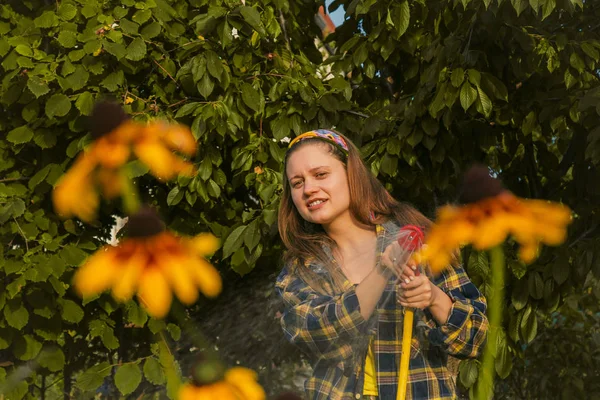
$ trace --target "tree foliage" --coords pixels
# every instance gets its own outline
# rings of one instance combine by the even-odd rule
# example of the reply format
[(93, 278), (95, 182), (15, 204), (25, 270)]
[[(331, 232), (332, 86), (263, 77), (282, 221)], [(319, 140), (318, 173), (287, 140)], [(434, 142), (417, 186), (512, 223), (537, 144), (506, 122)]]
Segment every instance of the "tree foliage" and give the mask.
[[(178, 326), (149, 319), (136, 303), (118, 305), (105, 295), (84, 303), (69, 289), (73, 271), (91, 251), (110, 239), (115, 216), (124, 215), (118, 202), (104, 205), (96, 225), (85, 225), (76, 220), (61, 221), (53, 211), (49, 192), (78, 152), (91, 140), (85, 123), (95, 101), (108, 95), (118, 100), (135, 119), (167, 118), (189, 125), (201, 146), (194, 160), (200, 171), (194, 179), (182, 178), (172, 185), (154, 181), (137, 162), (130, 163), (130, 172), (173, 229), (190, 235), (208, 229), (224, 241), (223, 249), (213, 259), (223, 272), (244, 275), (259, 266), (267, 277), (275, 270), (282, 250), (277, 239), (276, 216), (286, 138), (316, 127), (340, 129), (359, 144), (370, 167), (397, 198), (412, 202), (431, 215), (436, 206), (453, 200), (460, 171), (473, 161), (486, 162), (517, 195), (565, 202), (576, 214), (567, 245), (545, 251), (531, 267), (512, 261), (506, 310), (508, 325), (497, 343), (497, 372), (504, 378), (526, 354), (521, 345), (532, 342), (538, 333), (539, 318), (557, 309), (565, 296), (580, 292), (589, 273), (600, 277), (598, 245), (598, 165), (600, 161), (599, 4), (575, 0), (451, 1), (335, 1), (330, 8), (345, 7), (347, 19), (325, 42), (336, 52), (323, 55), (314, 40), (320, 33), (313, 19), (318, 1), (261, 0), (254, 2), (194, 0), (62, 0), (9, 0), (0, 5), (0, 132), (0, 220), (2, 293), (0, 297), (0, 344), (4, 358), (0, 379), (33, 359), (38, 366), (23, 382), (4, 381), (10, 398), (40, 397), (40, 392), (79, 396), (102, 387), (113, 395), (134, 393), (142, 385), (162, 385), (164, 380), (154, 334), (178, 341)], [(464, 256), (471, 278), (489, 295), (489, 270), (486, 255), (466, 251)], [(476, 362), (462, 363), (460, 381), (467, 388), (476, 382)]]

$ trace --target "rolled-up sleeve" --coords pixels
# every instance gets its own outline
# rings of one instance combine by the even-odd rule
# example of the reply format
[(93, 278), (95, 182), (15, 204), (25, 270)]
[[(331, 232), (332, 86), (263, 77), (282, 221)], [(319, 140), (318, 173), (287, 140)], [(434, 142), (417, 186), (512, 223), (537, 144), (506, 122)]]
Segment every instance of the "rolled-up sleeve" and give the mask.
[(486, 315), (486, 300), (477, 288), (470, 280), (462, 267), (450, 267), (435, 279), (434, 283), (444, 291), (451, 299), (453, 303), (447, 322), (429, 331), (429, 339), (432, 344), (443, 347), (447, 353), (458, 358), (476, 358), (485, 345), (488, 328), (488, 321)]
[(276, 281), (276, 290), (283, 300), (284, 308), (282, 313), (281, 322), (286, 338), (292, 343), (298, 346), (310, 356), (318, 358), (325, 358), (331, 361), (341, 361), (350, 357), (352, 353), (351, 341), (366, 332), (366, 322), (360, 313), (360, 306), (354, 287), (336, 296), (331, 296), (320, 294), (315, 291), (300, 278), (290, 273), (285, 267)]

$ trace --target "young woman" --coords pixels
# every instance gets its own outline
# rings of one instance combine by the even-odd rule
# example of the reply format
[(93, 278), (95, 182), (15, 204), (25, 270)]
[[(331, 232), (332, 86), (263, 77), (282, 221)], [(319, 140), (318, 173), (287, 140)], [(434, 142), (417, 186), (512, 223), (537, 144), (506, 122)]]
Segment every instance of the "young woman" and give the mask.
[[(310, 399), (395, 399), (398, 385), (398, 369), (401, 350), (403, 309), (412, 307), (422, 311), (415, 314), (415, 321), (425, 335), (419, 340), (413, 338), (407, 392), (407, 399), (455, 399), (455, 382), (447, 366), (449, 356), (460, 358), (475, 358), (485, 342), (488, 323), (485, 315), (486, 301), (459, 265), (448, 268), (439, 276), (415, 275), (415, 265), (398, 265), (399, 246), (393, 236), (402, 225), (411, 224), (427, 227), (431, 222), (412, 207), (395, 201), (363, 163), (356, 147), (344, 135), (328, 130), (317, 130), (302, 134), (291, 141), (286, 155), (284, 173), (284, 188), (279, 211), (279, 231), (286, 248), (285, 265), (276, 282), (276, 288), (285, 305), (281, 321), (286, 338), (301, 348), (311, 359), (314, 374), (305, 383), (306, 397)], [(398, 274), (402, 283), (396, 284)]]

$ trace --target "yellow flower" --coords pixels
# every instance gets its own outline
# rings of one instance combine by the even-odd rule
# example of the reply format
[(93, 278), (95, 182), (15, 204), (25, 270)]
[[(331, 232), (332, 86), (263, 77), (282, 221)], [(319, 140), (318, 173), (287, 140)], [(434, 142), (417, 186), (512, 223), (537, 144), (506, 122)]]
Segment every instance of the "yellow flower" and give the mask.
[(472, 244), (477, 250), (485, 250), (500, 245), (510, 235), (520, 244), (519, 257), (528, 264), (536, 259), (540, 244), (559, 245), (566, 239), (566, 228), (571, 220), (571, 213), (568, 207), (559, 204), (541, 200), (528, 200), (519, 198), (503, 188), (499, 182), (490, 177), (486, 167), (474, 167), (466, 174), (463, 186), (462, 205), (450, 205), (439, 208), (435, 223), (427, 234), (424, 247), (417, 256), (423, 261), (428, 261), (432, 270), (438, 273), (450, 263), (453, 254), (461, 245)]
[(241, 367), (234, 367), (225, 372), (223, 379), (213, 383), (202, 385), (196, 385), (192, 383), (188, 383), (181, 388), (179, 392), (178, 400), (264, 400), (266, 395), (263, 389), (257, 381), (257, 374), (252, 370)]
[(71, 168), (61, 178), (54, 189), (53, 200), (58, 214), (66, 218), (76, 216), (88, 222), (94, 218), (99, 202), (100, 192), (110, 199), (122, 195), (129, 185), (129, 181), (123, 167), (131, 158), (137, 158), (147, 165), (153, 175), (162, 180), (169, 180), (180, 174), (191, 176), (196, 172), (193, 165), (172, 152), (177, 151), (187, 155), (193, 155), (196, 151), (196, 143), (189, 128), (157, 121), (146, 125), (132, 121), (119, 105), (111, 103), (98, 103), (92, 116), (92, 135), (95, 139), (92, 143), (76, 160)]
[(172, 233), (165, 230), (162, 222), (154, 212), (148, 209), (143, 210), (131, 216), (126, 227), (129, 236), (116, 246), (107, 245), (96, 252), (77, 270), (74, 279), (74, 286), (79, 295), (85, 298), (96, 295), (108, 289), (112, 289), (112, 295), (117, 301), (126, 302), (136, 293), (141, 303), (154, 318), (163, 318), (169, 311), (172, 299), (172, 290), (183, 304), (192, 304), (198, 299), (198, 289), (208, 297), (215, 297), (220, 293), (222, 285), (221, 278), (218, 272), (204, 257), (215, 252), (219, 245), (218, 240), (211, 234), (201, 234), (193, 238), (176, 236)]
[(131, 97), (127, 96), (124, 101), (124, 104), (130, 104), (134, 102), (134, 99)]

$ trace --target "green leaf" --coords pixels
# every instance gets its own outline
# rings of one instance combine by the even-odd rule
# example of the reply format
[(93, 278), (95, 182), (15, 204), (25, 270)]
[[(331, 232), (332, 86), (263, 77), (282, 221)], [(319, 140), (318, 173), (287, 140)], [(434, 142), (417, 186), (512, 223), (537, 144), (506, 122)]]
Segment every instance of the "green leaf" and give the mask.
[(119, 22), (119, 24), (123, 32), (128, 34), (130, 35), (138, 34), (139, 24), (135, 22), (133, 22), (125, 18), (122, 18)]
[(62, 309), (62, 317), (65, 321), (73, 323), (79, 323), (83, 319), (84, 313), (83, 309), (77, 304), (74, 301), (66, 299), (60, 299), (59, 303)]
[(600, 59), (600, 54), (598, 50), (592, 44), (585, 42), (581, 44), (581, 48), (587, 56), (591, 58), (595, 61), (598, 62)]
[(559, 285), (563, 283), (568, 279), (569, 275), (569, 264), (564, 262), (564, 258), (560, 258), (555, 262), (553, 263), (552, 268), (552, 275), (554, 279)]
[(182, 200), (184, 193), (178, 186), (176, 186), (172, 188), (167, 197), (167, 204), (170, 206), (174, 206), (176, 205)]
[(114, 379), (115, 379), (115, 384), (119, 391), (125, 396), (133, 392), (138, 387), (141, 382), (142, 377), (140, 369), (138, 363), (129, 363), (117, 367)]
[(7, 136), (6, 139), (10, 142), (14, 144), (21, 144), (29, 142), (34, 137), (34, 133), (27, 125), (23, 125), (10, 131)]
[(555, 9), (556, 5), (556, 0), (545, 0), (545, 1), (542, 6), (543, 13), (542, 20), (546, 19), (552, 12)]
[(20, 300), (14, 300), (8, 302), (5, 306), (3, 312), (5, 319), (8, 325), (18, 330), (20, 330), (26, 326), (29, 320), (29, 313)]
[(105, 40), (102, 45), (103, 49), (110, 54), (114, 56), (119, 60), (126, 56), (128, 53), (128, 49), (121, 43), (113, 43)]
[(9, 328), (0, 328), (0, 350), (3, 350), (8, 348), (12, 343), (14, 334), (12, 333), (16, 331)]
[(161, 25), (157, 22), (153, 22), (147, 25), (148, 26), (143, 27), (140, 33), (144, 39), (148, 40), (153, 38), (159, 35), (161, 31)]
[(133, 61), (137, 61), (141, 60), (145, 57), (147, 50), (146, 44), (145, 44), (144, 40), (140, 38), (136, 38), (131, 42), (127, 48), (126, 54), (126, 58)]
[(38, 342), (32, 335), (28, 335), (28, 334), (21, 337), (20, 336), (14, 345), (14, 351), (15, 356), (21, 360), (26, 361), (34, 359), (39, 353), (42, 347), (42, 343)]
[(20, 44), (15, 47), (15, 51), (22, 56), (31, 57), (33, 56), (33, 51), (29, 46), (22, 44)]
[(572, 52), (570, 56), (570, 65), (574, 68), (581, 74), (585, 69), (586, 68), (585, 63), (581, 57), (575, 52)]
[(145, 378), (151, 383), (155, 385), (164, 385), (165, 381), (165, 375), (162, 367), (157, 359), (152, 357), (146, 359), (144, 363), (143, 370)]
[(512, 369), (512, 358), (510, 354), (508, 346), (505, 345), (501, 348), (497, 357), (495, 361), (495, 369), (501, 379), (507, 378), (510, 373)]
[(528, 281), (524, 279), (520, 279), (517, 283), (513, 289), (511, 295), (511, 301), (516, 310), (520, 310), (524, 308), (527, 304), (529, 296), (529, 292), (527, 282)]
[(451, 82), (454, 87), (459, 88), (462, 84), (464, 80), (464, 70), (461, 68), (458, 68), (454, 69), (451, 75)]
[(518, 18), (522, 12), (527, 8), (528, 4), (527, 0), (511, 0), (512, 5), (516, 12), (517, 16)]
[(61, 259), (65, 261), (67, 265), (78, 266), (88, 257), (88, 253), (87, 253), (80, 248), (72, 244), (70, 244), (64, 247), (63, 247), (59, 254)]
[(255, 8), (248, 6), (242, 6), (240, 9), (243, 19), (255, 30), (260, 34), (264, 36), (266, 33), (265, 29), (261, 21), (259, 12)]
[(59, 7), (58, 10), (58, 14), (61, 20), (68, 21), (74, 18), (77, 14), (77, 8), (73, 5), (68, 3), (62, 2)]
[(43, 367), (47, 369), (52, 372), (56, 372), (62, 370), (65, 364), (65, 356), (63, 352), (60, 348), (52, 348), (54, 349), (43, 350), (40, 355), (38, 359), (39, 364)]
[(80, 90), (85, 86), (88, 81), (90, 75), (88, 71), (82, 66), (78, 65), (75, 69), (74, 73), (73, 73), (66, 78), (71, 90), (76, 91)]
[(492, 109), (492, 103), (488, 96), (486, 94), (478, 85), (477, 87), (477, 91), (479, 95), (479, 100), (483, 109), (485, 117), (489, 117), (491, 115)]
[(474, 384), (477, 379), (478, 375), (478, 368), (476, 360), (470, 359), (462, 361), (459, 365), (459, 375), (460, 381), (464, 387), (469, 388)]
[(537, 124), (537, 119), (536, 115), (534, 111), (531, 111), (526, 117), (523, 122), (522, 127), (522, 131), (525, 136), (526, 136), (532, 133), (535, 128)]
[(36, 28), (50, 28), (58, 25), (59, 23), (59, 19), (57, 15), (53, 12), (51, 11), (46, 11), (42, 13), (42, 15), (38, 17), (34, 20), (34, 24)]
[(206, 99), (209, 97), (212, 92), (214, 88), (214, 84), (210, 78), (209, 74), (204, 74), (201, 80), (198, 84), (197, 86), (198, 90), (202, 96)]
[(103, 362), (91, 367), (77, 377), (76, 381), (76, 385), (81, 391), (93, 393), (101, 386), (105, 378), (110, 375), (112, 368), (108, 362)]
[(227, 238), (223, 246), (223, 258), (227, 258), (234, 252), (239, 249), (243, 242), (244, 237), (243, 234), (247, 226), (245, 224), (234, 229), (231, 233)]
[(28, 183), (28, 186), (30, 190), (32, 190), (40, 183), (45, 180), (46, 177), (51, 167), (51, 165), (46, 165), (45, 167), (38, 171), (35, 175), (31, 177)]
[(272, 132), (275, 139), (280, 140), (290, 135), (290, 131), (289, 120), (287, 117), (282, 116), (270, 122)]
[(544, 283), (539, 273), (537, 272), (531, 272), (529, 275), (529, 282), (528, 280), (529, 288), (529, 293), (531, 297), (537, 300), (541, 299), (543, 296)]
[(536, 314), (532, 312), (526, 320), (524, 315), (523, 320), (521, 324), (521, 335), (525, 343), (531, 343), (535, 338), (537, 334), (537, 328), (538, 324)]
[(253, 250), (256, 246), (260, 240), (261, 236), (259, 228), (259, 219), (255, 219), (252, 223), (250, 223), (244, 231), (244, 242), (248, 250)]
[(110, 91), (117, 91), (118, 87), (123, 85), (124, 83), (124, 74), (122, 70), (117, 71), (110, 74), (100, 83), (100, 85), (105, 87), (106, 88)]
[(132, 19), (137, 23), (141, 25), (142, 25), (148, 21), (152, 16), (152, 11), (149, 9), (140, 9), (133, 15)]
[(79, 95), (75, 103), (76, 108), (79, 110), (82, 115), (91, 116), (94, 104), (94, 99), (92, 93), (87, 91), (80, 94)]
[(574, 77), (570, 71), (568, 67), (565, 71), (564, 76), (564, 80), (566, 88), (569, 89), (576, 83), (577, 83), (577, 78)]
[(394, 25), (397, 39), (403, 36), (407, 30), (409, 26), (410, 22), (410, 9), (408, 1), (404, 1), (398, 6), (394, 6), (393, 11)]
[(206, 54), (206, 65), (208, 70), (210, 74), (218, 80), (221, 81), (221, 76), (223, 72), (223, 65), (220, 58), (216, 53), (212, 51), (208, 51)]
[(58, 36), (57, 39), (61, 46), (65, 48), (70, 48), (74, 47), (77, 43), (77, 33), (72, 31), (61, 31)]
[(241, 87), (242, 97), (243, 101), (248, 107), (256, 112), (258, 112), (260, 108), (260, 97), (261, 97), (259, 93), (251, 84), (247, 83), (243, 83)]
[(62, 94), (55, 94), (50, 97), (46, 103), (45, 110), (46, 115), (50, 118), (54, 118), (55, 116), (62, 117), (66, 115), (70, 111), (71, 107), (71, 103), (69, 99), (66, 95)]
[(466, 82), (461, 86), (460, 96), (460, 100), (462, 108), (466, 111), (470, 108), (477, 98), (478, 92), (475, 88), (472, 87), (470, 83)]
[(134, 301), (130, 301), (127, 305), (127, 320), (131, 323), (138, 327), (143, 327), (148, 320), (148, 316), (142, 307), (138, 306)]
[(178, 326), (172, 323), (169, 323), (167, 326), (167, 330), (171, 336), (173, 340), (178, 341), (181, 337), (181, 328)]
[(48, 93), (50, 90), (47, 84), (38, 77), (34, 76), (29, 76), (27, 83), (27, 86), (30, 91), (38, 98)]

